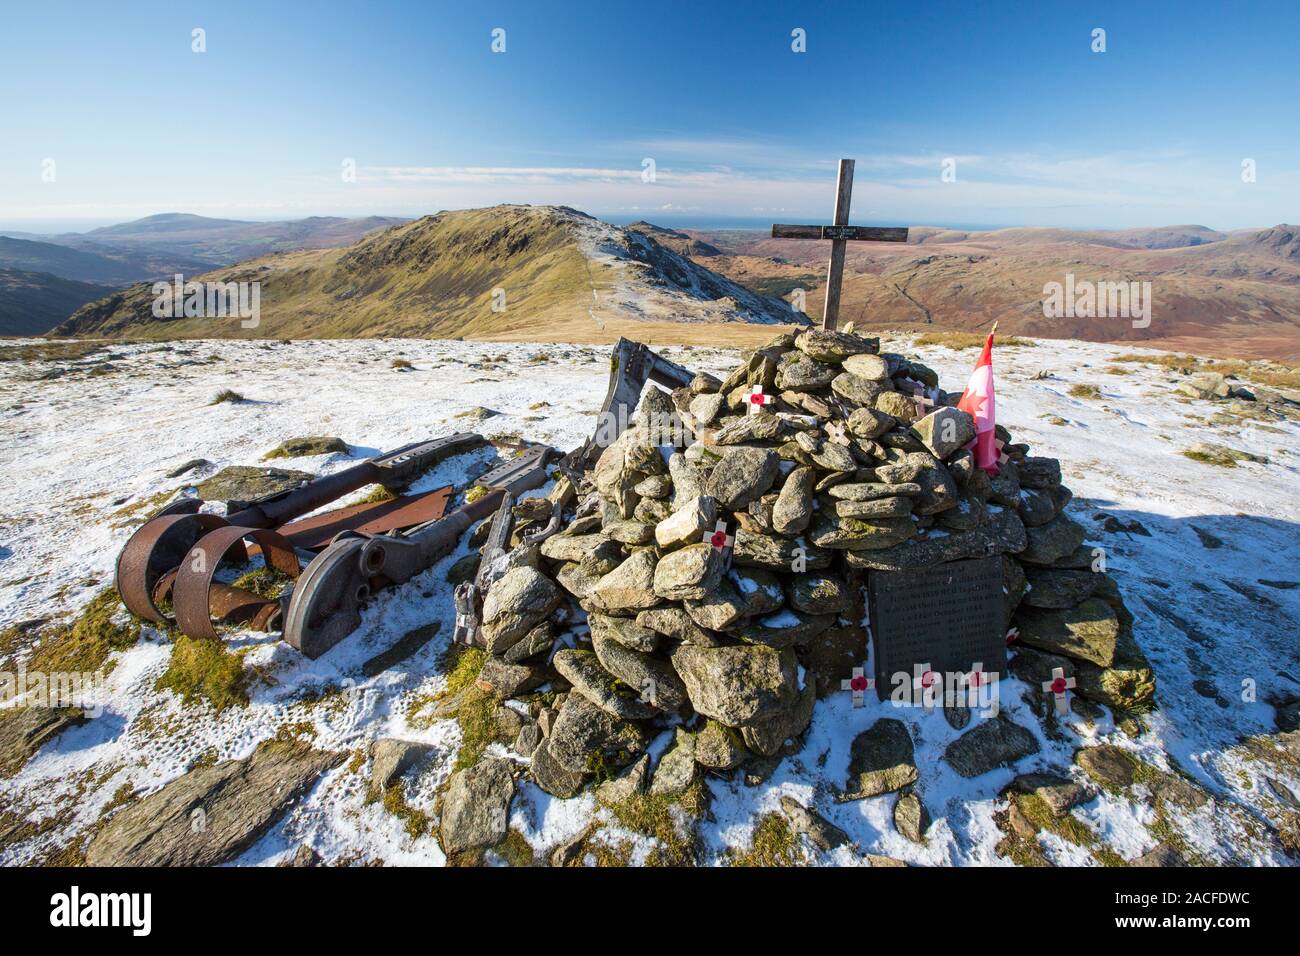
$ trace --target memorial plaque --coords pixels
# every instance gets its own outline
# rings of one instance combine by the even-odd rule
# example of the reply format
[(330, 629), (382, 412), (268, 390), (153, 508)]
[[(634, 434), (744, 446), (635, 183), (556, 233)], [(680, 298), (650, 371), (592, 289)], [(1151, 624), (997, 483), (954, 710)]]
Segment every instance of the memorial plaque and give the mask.
[(1001, 556), (944, 563), (922, 572), (871, 571), (868, 576), (869, 618), (872, 632), (877, 694), (884, 701), (894, 689), (893, 675), (900, 672), (912, 676), (914, 664), (929, 665), (937, 674), (968, 673), (976, 663), (982, 663), (984, 672), (1005, 673), (1007, 613)]

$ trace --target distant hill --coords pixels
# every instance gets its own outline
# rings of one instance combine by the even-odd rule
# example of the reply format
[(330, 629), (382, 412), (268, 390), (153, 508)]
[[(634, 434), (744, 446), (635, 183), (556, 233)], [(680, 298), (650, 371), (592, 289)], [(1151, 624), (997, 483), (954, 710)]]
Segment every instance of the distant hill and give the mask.
[(409, 221), (404, 219), (376, 216), (359, 218), (315, 217), (289, 221), (261, 222), (216, 219), (188, 214), (169, 213), (85, 232), (77, 242), (109, 243), (136, 249), (145, 247), (193, 256), (214, 265), (226, 265), (277, 252), (337, 247), (351, 244), (366, 234)]
[(661, 245), (681, 255), (706, 258), (723, 254), (721, 250), (686, 233), (657, 226), (645, 221), (638, 221), (625, 228), (631, 231), (635, 231), (648, 236)]
[(210, 269), (212, 264), (189, 256), (140, 250), (121, 249), (91, 244), (78, 248), (46, 242), (0, 236), (0, 268), (13, 270), (48, 273), (65, 279), (117, 287), (148, 279)]
[(663, 245), (641, 230), (616, 228), (568, 207), (506, 205), (493, 208), (441, 213), (381, 231), (343, 248), (298, 251), (258, 258), (193, 278), (220, 282), (260, 281), (261, 323), (255, 331), (242, 330), (237, 321), (191, 318), (160, 321), (151, 315), (152, 293), (148, 285), (140, 285), (86, 305), (54, 331), (59, 335), (145, 338), (246, 336), (307, 337), (396, 336), (552, 337), (588, 334), (610, 322), (722, 322), (784, 324), (801, 322), (801, 317), (782, 301), (756, 294)]
[[(1102, 341), (1133, 341), (1217, 354), (1300, 362), (1300, 228), (1283, 224), (1267, 229), (1225, 233), (1194, 225), (1114, 231), (1022, 228), (984, 231), (913, 227), (907, 244), (848, 243), (840, 318), (866, 328), (980, 330), (998, 320), (1003, 333)], [(757, 291), (785, 295), (797, 287), (805, 290), (809, 317), (819, 320), (825, 293), (826, 243), (773, 239), (767, 233), (684, 229), (694, 239), (722, 248), (727, 254), (706, 259), (709, 267)], [(1135, 328), (1124, 318), (1047, 318), (1043, 313), (1044, 286), (1064, 282), (1068, 273), (1077, 280), (1151, 282), (1153, 308), (1149, 327)]]
[(86, 303), (100, 298), (113, 290), (105, 286), (72, 281), (47, 273), (0, 269), (0, 336), (25, 336), (42, 335)]

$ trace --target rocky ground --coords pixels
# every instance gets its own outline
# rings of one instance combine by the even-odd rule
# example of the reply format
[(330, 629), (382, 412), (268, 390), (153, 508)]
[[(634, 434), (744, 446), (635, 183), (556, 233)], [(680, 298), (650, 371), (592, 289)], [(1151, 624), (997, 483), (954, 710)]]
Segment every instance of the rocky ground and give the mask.
[[(830, 685), (773, 744), (718, 702), (709, 725), (629, 712), (627, 755), (585, 777), (570, 796), (544, 771), (557, 719), (589, 728), (638, 703), (589, 679), (646, 660), (614, 656), (625, 643), (561, 634), (556, 669), (583, 694), (512, 688), (518, 699), (502, 704), (477, 685), (484, 654), (451, 649), (450, 581), (466, 569), (469, 541), (428, 573), (373, 603), (358, 634), (313, 663), (264, 633), (231, 633), (224, 655), (129, 621), (103, 595), (117, 550), (132, 527), (178, 487), (203, 482), (228, 465), (254, 465), (289, 438), (335, 436), (348, 443), (290, 446), (275, 467), (321, 473), (406, 441), (467, 428), (497, 439), (497, 446), (450, 460), (418, 485), (472, 487), (473, 477), (521, 436), (570, 449), (588, 435), (606, 385), (607, 355), (596, 348), (417, 341), (208, 343), (15, 352), (0, 364), (0, 461), (0, 670), (82, 664), (108, 670), (106, 709), (97, 717), (5, 712), (0, 718), (0, 858), (2, 862), (519, 863), (1103, 864), (1288, 864), (1296, 854), (1300, 746), (1295, 735), (1300, 581), (1294, 563), (1300, 538), (1295, 395), (1182, 367), (1160, 353), (1052, 341), (995, 352), (999, 421), (1037, 457), (1057, 458), (1073, 498), (1064, 510), (1088, 549), (1101, 548), (1157, 683), (1154, 706), (1119, 699), (1054, 718), (1026, 672), (1003, 681), (998, 740), (974, 742), (939, 711), (892, 707), (869, 694), (864, 708)], [(919, 359), (959, 392), (976, 353), (931, 347)], [(696, 348), (666, 351), (691, 369), (725, 378), (740, 359), (736, 352)], [(848, 500), (848, 518), (887, 528), (904, 493)], [(711, 567), (681, 559), (672, 599), (688, 603)], [(725, 481), (711, 489), (732, 514), (750, 508)], [(842, 529), (815, 529), (816, 545), (838, 548)], [(884, 339), (880, 349), (918, 358), (907, 339)], [(717, 752), (750, 751), (736, 771)], [(781, 686), (809, 688), (803, 668)], [(243, 399), (209, 404), (225, 388)], [(656, 502), (654, 481), (635, 496)], [(836, 456), (828, 441), (807, 453)], [(698, 687), (684, 687), (699, 712)]]

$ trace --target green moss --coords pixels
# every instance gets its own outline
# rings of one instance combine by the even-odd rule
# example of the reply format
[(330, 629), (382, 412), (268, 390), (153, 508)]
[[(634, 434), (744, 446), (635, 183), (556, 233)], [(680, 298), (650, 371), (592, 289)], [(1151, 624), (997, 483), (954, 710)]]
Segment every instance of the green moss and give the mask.
[(671, 797), (647, 794), (638, 794), (627, 801), (609, 808), (617, 821), (626, 828), (654, 838), (658, 844), (647, 860), (647, 865), (674, 866), (695, 865), (699, 850), (695, 821), (707, 808), (707, 794), (701, 784), (695, 783), (681, 795)]
[(382, 485), (377, 484), (364, 496), (353, 503), (360, 504), (377, 503), (392, 500), (397, 497), (396, 493), (388, 489)]
[(1227, 446), (1207, 443), (1203, 443), (1192, 448), (1183, 451), (1181, 455), (1192, 460), (1221, 467), (1231, 468), (1236, 466), (1237, 461), (1245, 461), (1266, 462), (1267, 459), (1234, 449)]
[(349, 450), (347, 444), (337, 437), (327, 436), (307, 436), (290, 439), (263, 455), (262, 460), (303, 457), (337, 453), (347, 454)]
[(475, 485), (465, 492), (465, 503), (474, 503), (489, 494), (489, 489), (483, 486)]
[(265, 566), (248, 571), (240, 576), (231, 584), (235, 587), (246, 589), (267, 600), (276, 598), (294, 581), (290, 576), (274, 568)]
[(125, 650), (135, 645), (140, 635), (140, 622), (125, 611), (115, 590), (107, 588), (94, 597), (71, 626), (58, 626), (45, 634), (27, 661), (27, 668), (32, 671), (55, 672), (95, 672), (105, 667), (112, 652)]
[(457, 755), (453, 770), (460, 770), (475, 765), (482, 756), (488, 745), (498, 740), (498, 734), (495, 713), (497, 707), (496, 698), (475, 686), (464, 689), (456, 716), (456, 720), (462, 731), (461, 745)]
[(518, 830), (510, 829), (502, 842), (493, 848), (494, 852), (512, 867), (528, 867), (536, 865), (536, 855), (532, 847)]
[(207, 700), (218, 713), (233, 705), (248, 706), (247, 688), (248, 677), (241, 659), (227, 651), (221, 642), (195, 639), (182, 635), (175, 642), (168, 668), (155, 684), (155, 690), (170, 690), (178, 694), (186, 704), (202, 699)]
[(760, 817), (755, 827), (749, 851), (740, 852), (732, 851), (729, 862), (731, 866), (744, 867), (786, 867), (806, 864), (807, 860), (799, 844), (798, 838), (783, 815), (772, 811)]
[(407, 803), (404, 797), (401, 781), (397, 781), (384, 790), (382, 805), (390, 813), (404, 822), (406, 831), (413, 840), (432, 833), (433, 829), (431, 818), (425, 813)]
[(1126, 866), (1126, 862), (1079, 819), (1069, 812), (1058, 818), (1042, 798), (1033, 794), (1018, 794), (1014, 798), (1025, 817), (1038, 829), (1050, 832), (1069, 843), (1087, 850), (1102, 866)]

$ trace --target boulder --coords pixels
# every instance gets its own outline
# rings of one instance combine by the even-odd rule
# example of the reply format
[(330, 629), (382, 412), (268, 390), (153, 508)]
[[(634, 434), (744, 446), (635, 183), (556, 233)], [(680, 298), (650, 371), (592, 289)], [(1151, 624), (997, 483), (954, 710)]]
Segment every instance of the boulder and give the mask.
[(483, 603), (482, 632), (488, 654), (502, 655), (545, 619), (559, 606), (563, 596), (561, 591), (550, 578), (531, 567), (521, 566), (509, 570), (491, 586)]
[(860, 336), (854, 334), (820, 329), (808, 329), (798, 335), (795, 343), (797, 348), (816, 360), (832, 364), (839, 364), (852, 355), (869, 353), (873, 354), (879, 352), (879, 339)]
[(1018, 556), (1022, 562), (1037, 565), (1050, 565), (1057, 561), (1070, 555), (1083, 544), (1085, 536), (1084, 529), (1065, 514), (1061, 514), (1044, 525), (1027, 529), (1027, 546)]
[(685, 684), (692, 705), (696, 712), (732, 727), (772, 718), (793, 704), (798, 695), (797, 664), (793, 652), (759, 645), (747, 646), (702, 647), (682, 644), (671, 653), (674, 668)]
[(486, 757), (469, 767), (452, 774), (442, 797), (442, 808), (439, 825), (440, 844), (446, 855), (494, 846), (506, 838), (509, 807), (514, 795), (515, 785), (509, 761)]
[(619, 806), (644, 792), (649, 775), (650, 755), (645, 753), (637, 761), (626, 768), (613, 778), (599, 785), (594, 792), (598, 801), (608, 806)]
[(921, 570), (942, 562), (1006, 553), (1017, 553), (1024, 549), (1027, 540), (1025, 527), (1014, 511), (1002, 510), (991, 514), (989, 523), (970, 531), (939, 534), (932, 534), (923, 539), (914, 538), (893, 547), (881, 550), (849, 550), (846, 554), (846, 564), (853, 569), (898, 570)]
[(584, 787), (588, 774), (585, 768), (575, 771), (560, 764), (551, 753), (551, 737), (546, 737), (532, 753), (529, 768), (530, 775), (539, 788), (547, 793), (562, 799), (566, 799), (576, 796)]
[(645, 732), (638, 724), (618, 718), (601, 709), (580, 694), (570, 693), (566, 698), (543, 745), (558, 766), (572, 774), (585, 774), (601, 767), (621, 768), (645, 752), (648, 741)]
[(913, 744), (905, 724), (893, 718), (881, 718), (867, 730), (858, 734), (852, 742), (847, 778), (843, 793), (838, 797), (842, 801), (864, 799), (899, 790), (916, 782), (918, 776), (913, 755)]
[(822, 850), (828, 851), (850, 843), (851, 839), (845, 831), (831, 823), (814, 811), (805, 807), (789, 795), (783, 795), (780, 800), (780, 805), (794, 832), (807, 837), (813, 845)]
[(86, 853), (87, 865), (98, 867), (154, 866), (211, 866), (231, 861), (265, 835), (294, 803), (312, 787), (323, 772), (339, 764), (348, 754), (319, 751), (300, 741), (269, 740), (259, 745), (250, 757), (197, 767), (111, 817), (92, 841)]
[(911, 430), (934, 457), (942, 462), (976, 438), (974, 419), (966, 412), (953, 407), (943, 406), (918, 420), (912, 425)]
[(681, 728), (677, 728), (673, 747), (662, 756), (654, 772), (649, 792), (653, 796), (675, 796), (684, 792), (696, 781), (697, 769), (695, 758), (695, 737)]
[(779, 459), (771, 449), (740, 446), (728, 449), (710, 474), (706, 484), (706, 491), (724, 507), (732, 511), (742, 510), (752, 501), (764, 494), (775, 483), (779, 470)]
[(748, 756), (748, 752), (739, 733), (715, 720), (710, 720), (695, 736), (695, 760), (702, 766), (712, 769), (725, 771), (734, 769), (742, 764)]
[(816, 481), (816, 473), (812, 467), (800, 467), (791, 472), (787, 477), (775, 502), (772, 513), (772, 527), (778, 534), (791, 536), (800, 534), (806, 529), (813, 514), (813, 488)]
[(660, 603), (660, 598), (654, 593), (654, 577), (657, 560), (653, 551), (639, 551), (634, 553), (613, 570), (599, 579), (587, 593), (587, 600), (600, 610), (611, 612), (632, 612), (653, 607)]
[(381, 738), (374, 741), (371, 746), (371, 765), (370, 794), (379, 795), (396, 780), (417, 764), (427, 759), (435, 751), (432, 746), (421, 743), (390, 738)]
[(976, 727), (950, 743), (946, 749), (943, 758), (960, 776), (968, 778), (979, 776), (992, 770), (1009, 765), (1039, 750), (1038, 741), (1030, 731), (1002, 716), (991, 719), (982, 720)]
[(921, 844), (926, 843), (925, 833), (929, 827), (931, 819), (921, 800), (915, 793), (909, 792), (901, 796), (894, 805), (893, 818), (895, 829), (903, 836), (914, 843)]
[(654, 715), (654, 709), (640, 699), (641, 687), (627, 687), (601, 666), (595, 652), (565, 648), (554, 655), (553, 662), (556, 671), (573, 685), (573, 690), (606, 713), (624, 720), (642, 720)]
[(602, 631), (593, 630), (592, 637), (595, 654), (601, 666), (609, 673), (640, 694), (643, 701), (653, 707), (666, 712), (678, 712), (690, 704), (685, 687), (669, 662), (659, 657), (630, 648)]
[(1116, 614), (1109, 604), (1098, 598), (1087, 598), (1076, 606), (1060, 610), (1022, 606), (1017, 613), (1020, 643), (1033, 648), (1093, 663), (1103, 668), (1109, 667), (1114, 661), (1120, 625)]
[(700, 542), (705, 534), (713, 531), (717, 520), (717, 501), (711, 497), (697, 496), (686, 502), (655, 527), (655, 540), (659, 547), (666, 550)]
[(853, 595), (846, 581), (841, 577), (836, 575), (813, 572), (789, 577), (785, 583), (789, 604), (797, 611), (813, 615), (838, 614), (847, 612), (853, 604)]
[(701, 600), (716, 589), (722, 577), (722, 551), (706, 543), (695, 543), (669, 553), (659, 560), (653, 578), (654, 594), (666, 600)]

